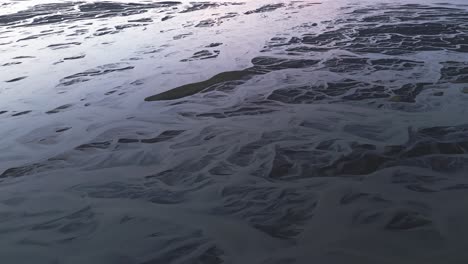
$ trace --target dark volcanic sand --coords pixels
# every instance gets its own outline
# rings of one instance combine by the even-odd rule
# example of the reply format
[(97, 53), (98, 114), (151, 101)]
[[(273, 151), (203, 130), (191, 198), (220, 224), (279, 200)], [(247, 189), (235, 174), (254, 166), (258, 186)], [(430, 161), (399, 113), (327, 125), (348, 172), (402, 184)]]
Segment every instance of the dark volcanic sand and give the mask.
[(107, 263), (111, 264), (208, 263), (294, 264), (299, 263), (353, 264), (398, 263), (468, 263), (468, 117), (468, 7), (461, 1), (430, 3), (426, 1), (270, 1), (179, 2), (175, 1), (26, 1), (0, 3), (0, 262), (18, 264)]

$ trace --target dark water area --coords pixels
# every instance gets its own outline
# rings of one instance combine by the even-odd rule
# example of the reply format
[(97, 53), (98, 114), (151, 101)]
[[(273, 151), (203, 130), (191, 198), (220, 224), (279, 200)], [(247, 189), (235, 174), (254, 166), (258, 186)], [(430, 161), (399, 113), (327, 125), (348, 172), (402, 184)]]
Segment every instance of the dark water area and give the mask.
[(431, 263), (468, 264), (468, 18), (468, 4), (463, 1), (314, 1), (215, 1), (211, 2), (161, 1), (96, 1), (12, 0), (0, 4), (0, 263), (72, 264), (76, 263), (145, 264), (173, 263), (188, 264), (252, 263), (256, 264), (335, 263)]

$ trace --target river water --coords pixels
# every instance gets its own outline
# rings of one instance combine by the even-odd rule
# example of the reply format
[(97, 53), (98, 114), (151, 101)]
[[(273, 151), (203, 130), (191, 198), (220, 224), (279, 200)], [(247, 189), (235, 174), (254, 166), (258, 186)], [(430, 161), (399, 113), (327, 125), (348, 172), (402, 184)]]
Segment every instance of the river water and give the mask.
[(239, 2), (135, 1), (91, 1), (17, 0), (0, 2), (0, 259), (2, 263), (79, 264), (239, 263), (270, 264), (317, 263), (468, 263), (468, 220), (468, 6), (462, 1), (347, 1), (343, 0), (305, 1), (264, 0)]

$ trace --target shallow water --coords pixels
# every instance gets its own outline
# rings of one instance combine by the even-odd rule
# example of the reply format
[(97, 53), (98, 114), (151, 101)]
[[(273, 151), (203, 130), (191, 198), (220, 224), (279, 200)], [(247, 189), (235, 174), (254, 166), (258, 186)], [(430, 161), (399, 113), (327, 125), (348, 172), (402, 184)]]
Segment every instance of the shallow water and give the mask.
[(10, 1), (0, 4), (0, 165), (0, 259), (10, 263), (260, 263), (467, 263), (468, 222), (468, 122), (466, 117), (468, 98), (468, 6), (457, 0), (444, 3), (421, 1), (276, 1), (270, 0), (235, 2), (79, 1)]

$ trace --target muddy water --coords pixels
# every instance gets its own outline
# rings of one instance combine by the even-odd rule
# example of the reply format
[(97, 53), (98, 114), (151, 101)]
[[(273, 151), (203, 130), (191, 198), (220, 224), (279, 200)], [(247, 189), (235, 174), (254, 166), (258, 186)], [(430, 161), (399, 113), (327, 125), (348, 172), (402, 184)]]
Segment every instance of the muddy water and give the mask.
[(303, 263), (467, 263), (467, 242), (468, 153), (468, 8), (461, 0), (439, 3), (400, 1), (248, 1), (244, 2), (68, 1), (8, 1), (0, 4), (0, 232), (0, 258), (8, 263)]

